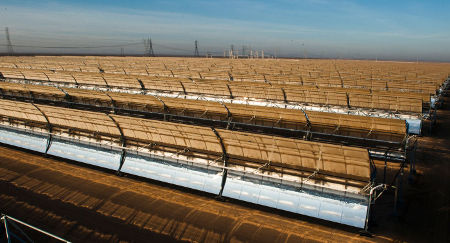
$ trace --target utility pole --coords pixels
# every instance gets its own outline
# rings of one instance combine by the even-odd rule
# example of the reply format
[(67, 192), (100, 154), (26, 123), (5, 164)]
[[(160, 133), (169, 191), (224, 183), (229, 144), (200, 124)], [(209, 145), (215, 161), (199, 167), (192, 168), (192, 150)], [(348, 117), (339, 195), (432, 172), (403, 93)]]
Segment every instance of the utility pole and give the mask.
[(195, 41), (195, 48), (194, 55), (195, 57), (199, 57), (198, 45), (198, 41), (196, 39)]
[(7, 51), (8, 55), (14, 55), (14, 52), (12, 44), (10, 38), (9, 31), (8, 27), (5, 28), (7, 43)]

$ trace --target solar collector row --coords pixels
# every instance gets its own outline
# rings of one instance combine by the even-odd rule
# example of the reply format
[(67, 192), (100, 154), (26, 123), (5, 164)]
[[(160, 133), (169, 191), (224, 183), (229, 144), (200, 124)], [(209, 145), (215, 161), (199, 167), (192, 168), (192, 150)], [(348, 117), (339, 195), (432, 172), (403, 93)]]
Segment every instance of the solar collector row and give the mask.
[(138, 67), (145, 67), (151, 69), (192, 70), (198, 71), (215, 69), (226, 70), (253, 70), (257, 73), (271, 72), (286, 73), (297, 71), (304, 73), (321, 75), (325, 72), (330, 72), (335, 73), (338, 71), (342, 74), (352, 73), (373, 76), (380, 72), (396, 77), (415, 77), (435, 71), (440, 70), (447, 65), (435, 63), (433, 64), (422, 63), (420, 65), (404, 63), (386, 62), (360, 61), (328, 60), (238, 60), (214, 59), (169, 58), (119, 58), (103, 57), (99, 58), (91, 57), (83, 57), (79, 58), (69, 57), (64, 58), (58, 57), (35, 57), (31, 58), (23, 57), (6, 57), (1, 64), (7, 64), (12, 62), (13, 67), (22, 66), (30, 68), (33, 67), (48, 67), (49, 65), (60, 66), (64, 65), (69, 66), (77, 66), (78, 69), (88, 67), (96, 68), (101, 67), (118, 68), (129, 64)]
[[(392, 80), (385, 78), (377, 79), (357, 78), (352, 76), (344, 77), (339, 76), (325, 77), (305, 77), (298, 75), (282, 75), (262, 74), (258, 75), (250, 73), (244, 73), (222, 72), (214, 71), (206, 73), (207, 72), (180, 71), (154, 70), (127, 71), (122, 67), (120, 72), (110, 72), (102, 70), (107, 74), (130, 75), (138, 75), (160, 77), (169, 77), (188, 78), (212, 80), (221, 80), (226, 81), (231, 80), (235, 81), (258, 82), (268, 82), (274, 84), (285, 84), (310, 85), (324, 87), (365, 88), (375, 90), (386, 90), (412, 92), (431, 94), (435, 94), (444, 79), (438, 79), (442, 81), (438, 81), (410, 80)], [(86, 72), (86, 70), (67, 69), (63, 71), (78, 72), (82, 72), (88, 74), (99, 74), (98, 70), (91, 72)]]
[[(306, 104), (313, 104), (339, 106), (345, 106), (359, 108), (377, 109), (418, 113), (422, 113), (422, 102), (426, 105), (430, 103), (430, 96), (426, 94), (384, 91), (373, 91), (361, 89), (354, 89), (288, 85), (273, 85), (266, 83), (259, 83), (195, 80), (187, 79), (140, 76), (96, 74), (70, 73), (65, 73), (60, 77), (51, 76), (58, 73), (53, 73), (50, 75), (45, 72), (24, 71), (17, 75), (17, 70), (2, 70), (3, 76), (9, 78), (39, 80), (54, 82), (62, 82), (77, 85), (103, 86), (136, 89), (140, 89), (144, 88), (161, 92), (175, 92), (183, 94), (218, 96), (229, 98), (268, 100), (280, 102), (290, 102)], [(69, 74), (73, 79), (68, 79)]]
[[(61, 129), (70, 129), (117, 138), (121, 135), (117, 125), (121, 128), (127, 141), (141, 141), (147, 144), (155, 144), (159, 146), (166, 146), (181, 149), (187, 148), (191, 151), (219, 156), (223, 153), (219, 140), (215, 134), (210, 128), (181, 124), (115, 115), (111, 115), (112, 120), (107, 114), (41, 105), (35, 105), (14, 101), (0, 100), (0, 115), (7, 118), (20, 119), (33, 122), (42, 122), (46, 120), (42, 115), (37, 117), (36, 106), (47, 117), (54, 130)], [(235, 163), (239, 164), (249, 162), (261, 165), (268, 164), (278, 167), (298, 170), (317, 171), (326, 175), (366, 182), (370, 179), (370, 165), (368, 153), (366, 149), (327, 144), (279, 137), (217, 129), (218, 133), (221, 137), (231, 164)]]
[[(77, 104), (81, 104), (134, 110), (148, 112), (166, 113), (176, 115), (196, 117), (215, 120), (229, 121), (273, 127), (280, 127), (299, 130), (309, 130), (317, 132), (375, 139), (389, 141), (401, 142), (406, 136), (405, 120), (358, 116), (341, 114), (299, 110), (236, 104), (222, 104), (218, 102), (153, 96), (99, 91), (68, 88), (60, 89), (50, 86), (26, 85), (0, 82), (0, 88), (1, 94), (27, 98), (31, 100), (38, 98), (45, 100), (64, 102), (69, 100)], [(309, 117), (307, 119), (304, 113)]]
[(199, 73), (220, 72), (234, 72), (238, 76), (246, 76), (254, 74), (263, 75), (298, 75), (304, 78), (326, 78), (330, 77), (355, 80), (364, 79), (383, 79), (397, 82), (407, 80), (425, 81), (430, 80), (439, 84), (448, 77), (448, 65), (433, 63), (435, 64), (422, 63), (418, 65), (412, 64), (351, 61), (303, 60), (233, 60), (173, 58), (125, 58), (121, 59), (84, 57), (76, 59), (72, 58), (25, 58), (5, 58), (0, 65), (6, 67), (63, 70), (74, 71), (97, 72), (101, 69), (105, 72), (129, 74), (142, 74), (155, 71), (163, 71), (168, 75), (172, 73), (188, 72), (190, 77), (198, 78)]

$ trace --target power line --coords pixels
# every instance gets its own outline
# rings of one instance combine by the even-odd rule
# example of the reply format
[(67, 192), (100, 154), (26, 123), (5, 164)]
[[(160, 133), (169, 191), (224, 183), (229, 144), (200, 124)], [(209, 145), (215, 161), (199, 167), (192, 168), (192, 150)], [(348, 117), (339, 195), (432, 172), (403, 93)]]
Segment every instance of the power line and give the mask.
[(153, 45), (158, 46), (166, 49), (180, 51), (191, 52), (191, 50), (180, 48), (168, 46), (160, 44), (155, 44)]
[[(113, 45), (92, 46), (48, 46), (28, 45), (10, 45), (13, 47), (32, 48), (36, 48), (55, 49), (88, 49), (93, 48), (91, 49), (100, 48), (118, 47), (122, 47), (134, 45), (140, 45), (143, 43), (141, 42), (136, 42), (134, 43), (129, 43)], [(0, 44), (0, 46), (10, 46), (7, 44)]]
[[(89, 46), (52, 46), (30, 45), (12, 45), (13, 47), (26, 48), (33, 48), (54, 49), (90, 49), (105, 48), (122, 47), (136, 45), (142, 45), (142, 42), (131, 42), (133, 43), (128, 43), (112, 45)], [(171, 50), (178, 51), (190, 52), (190, 50), (186, 49), (169, 46), (160, 44), (156, 44), (151, 42), (151, 39), (147, 39), (149, 44), (144, 46), (148, 46), (150, 51), (150, 54), (154, 56), (153, 46), (156, 46), (161, 47), (165, 49)], [(9, 46), (6, 44), (0, 44), (0, 46)], [(146, 44), (147, 40), (144, 40), (145, 42)]]
[[(140, 42), (131, 42), (119, 44), (109, 45), (87, 46), (56, 46), (34, 45), (26, 45), (14, 44), (10, 43), (10, 41), (6, 44), (0, 44), (0, 46), (7, 46), (9, 54), (13, 47), (20, 48), (26, 48), (59, 49), (89, 49), (110, 48), (123, 48), (127, 46), (131, 46), (140, 45), (144, 44), (145, 50), (145, 56), (155, 56), (154, 49), (153, 51), (153, 46), (167, 50), (183, 52), (188, 53), (192, 51), (192, 50), (165, 45), (156, 43), (152, 43), (151, 37)], [(199, 57), (198, 44), (197, 40), (194, 42), (195, 46), (194, 55)], [(231, 45), (231, 55), (235, 55), (236, 49), (235, 51), (234, 45)], [(213, 54), (221, 54), (221, 51), (208, 51), (208, 53)]]

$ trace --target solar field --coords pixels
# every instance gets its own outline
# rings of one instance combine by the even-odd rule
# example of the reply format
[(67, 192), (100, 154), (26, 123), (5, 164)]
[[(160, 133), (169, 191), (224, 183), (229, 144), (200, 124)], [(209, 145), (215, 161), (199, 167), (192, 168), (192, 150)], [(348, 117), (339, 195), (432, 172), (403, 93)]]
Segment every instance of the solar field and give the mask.
[(385, 191), (395, 191), (396, 202), (403, 176), (415, 174), (417, 138), (428, 136), (437, 120), (436, 112), (441, 106), (449, 83), (450, 63), (414, 63), (337, 60), (175, 58), (38, 56), (34, 57), (0, 57), (0, 139), (2, 143), (110, 170), (122, 175), (136, 176), (208, 193), (211, 197), (228, 198), (350, 226), (367, 231), (369, 227), (371, 208)]

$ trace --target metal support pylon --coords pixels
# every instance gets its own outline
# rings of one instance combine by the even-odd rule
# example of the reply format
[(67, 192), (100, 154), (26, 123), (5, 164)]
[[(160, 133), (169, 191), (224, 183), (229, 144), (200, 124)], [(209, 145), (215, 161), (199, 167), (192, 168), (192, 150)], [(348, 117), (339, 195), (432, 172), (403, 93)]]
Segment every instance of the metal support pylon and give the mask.
[(198, 45), (198, 41), (196, 39), (195, 41), (195, 48), (194, 55), (195, 57), (199, 57)]
[(154, 52), (151, 38), (147, 38), (149, 39), (144, 39), (145, 51), (145, 56), (149, 57), (153, 57), (155, 56)]
[(7, 51), (8, 55), (14, 55), (14, 52), (12, 43), (10, 39), (9, 30), (7, 26), (5, 29), (5, 31), (7, 42)]

